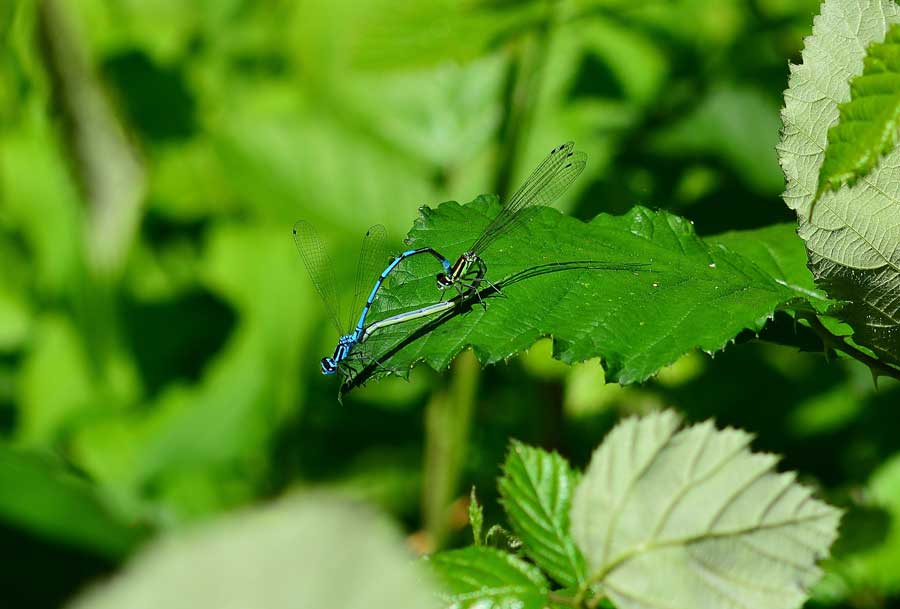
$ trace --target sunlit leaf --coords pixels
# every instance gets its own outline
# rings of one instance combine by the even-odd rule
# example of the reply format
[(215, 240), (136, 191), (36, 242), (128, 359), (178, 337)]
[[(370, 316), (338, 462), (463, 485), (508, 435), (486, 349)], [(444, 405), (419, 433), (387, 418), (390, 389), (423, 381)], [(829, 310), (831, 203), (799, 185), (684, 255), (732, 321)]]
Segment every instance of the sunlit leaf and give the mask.
[[(608, 379), (626, 383), (642, 381), (695, 347), (713, 353), (744, 329), (760, 329), (776, 308), (799, 294), (746, 258), (697, 237), (689, 221), (670, 214), (638, 207), (621, 217), (602, 215), (586, 224), (545, 207), (528, 223), (498, 240), (483, 256), (488, 268), (487, 279), (502, 286), (503, 297), (487, 296), (485, 310), (476, 303), (472, 310), (442, 321), (417, 338), (390, 351), (390, 366), (401, 369), (421, 359), (440, 371), (462, 349), (470, 344), (483, 363), (495, 363), (527, 349), (541, 336), (553, 336), (555, 357), (570, 363), (601, 356)], [(408, 239), (413, 246), (431, 245), (453, 260), (469, 246), (497, 210), (496, 198), (483, 197), (466, 206), (446, 202), (435, 210), (426, 209)], [(440, 266), (431, 259), (411, 261), (383, 291), (377, 302), (381, 316), (438, 301), (434, 277)], [(587, 259), (609, 264), (646, 263), (646, 270), (598, 270), (576, 266), (570, 271), (555, 264)]]
[(449, 60), (461, 61), (474, 59), (496, 48), (517, 34), (527, 33), (552, 17), (548, 6), (536, 1), (510, 2), (436, 0), (428, 3), (406, 3), (388, 2), (372, 3), (373, 12), (351, 48), (353, 64), (365, 68), (392, 68), (430, 65)]
[(819, 175), (817, 197), (827, 189), (836, 190), (843, 184), (852, 184), (869, 174), (883, 155), (891, 151), (896, 145), (900, 128), (900, 28), (895, 24), (889, 28), (883, 42), (872, 43), (867, 50), (862, 74), (850, 80), (850, 100), (840, 104), (838, 122), (828, 130), (828, 141)]
[(427, 562), (445, 590), (441, 597), (447, 607), (458, 609), (499, 609), (515, 607), (522, 609), (543, 609), (547, 601), (547, 582), (537, 568), (512, 555), (497, 549), (481, 546), (443, 552), (428, 557)]
[(795, 292), (798, 298), (805, 299), (811, 304), (823, 310), (834, 304), (815, 284), (814, 279), (807, 265), (807, 257), (803, 241), (797, 237), (797, 229), (795, 223), (783, 223), (752, 230), (732, 231), (708, 237), (707, 242), (720, 244), (748, 259), (776, 280)]
[[(835, 192), (827, 190), (816, 200), (820, 173), (828, 147), (829, 129), (839, 121), (841, 104), (851, 102), (851, 79), (863, 74), (866, 51), (871, 43), (881, 42), (892, 24), (900, 22), (900, 10), (894, 2), (883, 0), (860, 2), (826, 0), (814, 23), (813, 35), (806, 38), (801, 63), (792, 67), (782, 116), (784, 127), (778, 155), (787, 180), (784, 201), (798, 213), (800, 235), (806, 243), (811, 269), (818, 285), (834, 299), (848, 301), (841, 313), (842, 319), (854, 328), (854, 341), (869, 347), (885, 360), (900, 364), (900, 265), (896, 256), (900, 246), (900, 152), (896, 147), (883, 156), (876, 166), (853, 185), (845, 185)], [(829, 170), (829, 176), (845, 172)]]
[(221, 341), (225, 344), (202, 369), (202, 376), (193, 383), (170, 383), (140, 412), (128, 412), (91, 422), (77, 431), (73, 447), (84, 467), (107, 484), (136, 494), (152, 483), (155, 498), (168, 507), (170, 518), (202, 515), (248, 500), (265, 474), (265, 463), (258, 458), (272, 440), (280, 418), (294, 407), (301, 377), (294, 373), (301, 355), (299, 345), (304, 344), (314, 322), (311, 316), (298, 315), (294, 305), (303, 302), (302, 270), (290, 237), (290, 227), (231, 226), (221, 223), (209, 232), (202, 268), (197, 271), (204, 285), (236, 311), (238, 328)]
[(19, 420), (18, 438), (28, 445), (44, 445), (50, 443), (80, 415), (83, 409), (88, 408), (96, 397), (96, 387), (91, 373), (89, 356), (82, 338), (68, 318), (58, 315), (46, 315), (33, 324), (35, 333), (32, 347), (21, 368), (21, 381), (19, 397)]
[(564, 458), (555, 453), (550, 453), (513, 441), (503, 467), (503, 473), (498, 483), (503, 505), (513, 529), (524, 545), (524, 552), (548, 574), (564, 586), (576, 586), (582, 584), (586, 577), (584, 560), (569, 532), (569, 511), (577, 477)]
[(572, 510), (572, 533), (588, 560), (590, 581), (599, 585), (619, 609), (751, 607), (766, 609), (799, 607), (821, 573), (815, 562), (828, 555), (829, 547), (836, 537), (840, 512), (811, 496), (811, 491), (797, 484), (794, 473), (775, 473), (776, 456), (749, 452), (750, 434), (734, 429), (717, 430), (710, 421), (679, 431), (680, 418), (670, 411), (622, 421), (596, 450), (575, 495)]

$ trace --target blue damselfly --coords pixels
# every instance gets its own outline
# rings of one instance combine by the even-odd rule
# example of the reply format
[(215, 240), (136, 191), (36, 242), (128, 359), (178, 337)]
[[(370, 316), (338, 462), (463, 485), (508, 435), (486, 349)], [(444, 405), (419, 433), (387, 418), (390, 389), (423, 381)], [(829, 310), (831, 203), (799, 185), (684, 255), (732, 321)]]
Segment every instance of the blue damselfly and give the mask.
[[(378, 270), (389, 257), (385, 249), (386, 231), (382, 225), (376, 225), (369, 229), (362, 244), (357, 269), (356, 286), (349, 320), (345, 326), (341, 322), (340, 305), (335, 286), (333, 266), (316, 230), (310, 223), (300, 220), (293, 227), (294, 240), (311, 280), (340, 336), (338, 343), (332, 356), (321, 358), (321, 369), (323, 374), (330, 375), (338, 371), (339, 366), (347, 359), (355, 345), (359, 343), (364, 333), (366, 318), (380, 288), (387, 277), (403, 260), (418, 254), (430, 254), (440, 262), (445, 271), (449, 271), (450, 263), (446, 258), (430, 247), (408, 250), (394, 257), (378, 275)], [(357, 318), (355, 312), (368, 286), (374, 279), (374, 283)]]
[[(486, 266), (480, 255), (499, 237), (510, 230), (524, 219), (528, 209), (538, 205), (549, 205), (566, 190), (584, 169), (586, 162), (586, 155), (582, 152), (573, 152), (574, 142), (570, 141), (553, 149), (548, 155), (534, 170), (522, 185), (503, 205), (499, 213), (483, 230), (471, 247), (460, 256), (450, 269), (437, 275), (436, 280), (439, 289), (444, 290), (453, 287), (462, 295), (462, 286), (469, 289), (476, 288), (481, 281), (491, 285), (485, 278)], [(465, 281), (476, 271), (478, 275), (475, 280)]]

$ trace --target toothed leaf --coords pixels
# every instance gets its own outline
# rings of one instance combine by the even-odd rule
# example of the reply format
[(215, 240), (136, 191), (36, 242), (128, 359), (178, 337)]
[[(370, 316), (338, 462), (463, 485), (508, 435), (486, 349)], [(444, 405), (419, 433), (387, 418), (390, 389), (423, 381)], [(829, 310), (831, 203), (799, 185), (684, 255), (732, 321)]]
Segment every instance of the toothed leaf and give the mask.
[(574, 497), (571, 516), (573, 535), (588, 561), (590, 582), (600, 585), (618, 609), (717, 609), (724, 606), (763, 609), (789, 609), (800, 606), (821, 574), (815, 562), (825, 556), (836, 535), (841, 512), (812, 497), (810, 491), (796, 483), (794, 474), (773, 471), (777, 460), (773, 455), (749, 452), (750, 434), (734, 429), (717, 430), (710, 421), (679, 430), (680, 418), (670, 411), (620, 422), (595, 452)]

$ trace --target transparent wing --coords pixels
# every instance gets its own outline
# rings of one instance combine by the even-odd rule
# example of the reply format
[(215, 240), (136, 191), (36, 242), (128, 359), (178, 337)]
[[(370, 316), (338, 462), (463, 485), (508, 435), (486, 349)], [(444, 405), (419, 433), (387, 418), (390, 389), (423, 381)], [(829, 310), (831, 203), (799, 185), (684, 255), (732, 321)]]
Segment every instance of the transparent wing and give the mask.
[(380, 330), (364, 343), (358, 343), (352, 347), (349, 357), (342, 364), (341, 370), (346, 383), (355, 383), (359, 375), (363, 372), (365, 379), (363, 383), (386, 376), (394, 375), (406, 377), (410, 370), (391, 367), (390, 358), (403, 348), (404, 341), (409, 339), (414, 334), (416, 329), (408, 324), (402, 326)]
[(363, 305), (375, 284), (378, 277), (391, 260), (387, 245), (387, 235), (385, 227), (381, 223), (373, 226), (368, 230), (362, 243), (358, 262), (354, 295), (349, 315), (348, 329), (356, 326)]
[[(366, 381), (376, 379), (396, 373), (394, 369), (390, 368), (387, 362), (389, 356), (382, 355), (389, 349), (390, 345), (386, 340), (379, 339), (371, 344), (355, 344), (348, 357), (341, 363), (340, 370), (342, 377), (342, 384), (358, 384), (363, 385)], [(395, 338), (394, 344), (401, 341), (403, 337), (398, 334)], [(365, 374), (365, 381), (359, 383), (359, 376)]]
[(354, 385), (359, 375), (363, 375), (363, 385), (366, 381), (390, 375), (408, 376), (409, 368), (393, 368), (390, 362), (393, 356), (404, 349), (411, 348), (427, 334), (428, 327), (436, 318), (452, 309), (456, 305), (444, 302), (399, 314), (381, 321), (390, 324), (382, 327), (379, 322), (369, 325), (367, 329), (379, 326), (374, 332), (365, 334), (365, 342), (359, 342), (353, 346), (347, 359), (341, 368), (347, 384)]
[(586, 154), (573, 151), (574, 143), (570, 141), (553, 149), (548, 155), (533, 171), (518, 190), (506, 201), (500, 212), (486, 228), (471, 249), (477, 253), (483, 252), (498, 236), (510, 230), (527, 216), (521, 212), (528, 208), (539, 205), (546, 206), (562, 195), (583, 170), (586, 164)]
[(293, 230), (293, 235), (295, 243), (315, 289), (319, 294), (329, 315), (339, 334), (343, 333), (340, 320), (340, 308), (335, 285), (333, 267), (329, 258), (314, 227), (308, 222), (302, 220), (295, 223)]

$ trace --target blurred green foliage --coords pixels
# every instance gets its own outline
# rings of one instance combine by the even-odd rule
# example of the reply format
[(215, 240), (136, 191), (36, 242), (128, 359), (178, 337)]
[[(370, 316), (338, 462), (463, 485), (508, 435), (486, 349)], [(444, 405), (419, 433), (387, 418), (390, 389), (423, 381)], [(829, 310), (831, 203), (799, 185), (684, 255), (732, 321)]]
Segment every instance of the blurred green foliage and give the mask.
[[(0, 573), (3, 595), (16, 606), (55, 607), (100, 574), (114, 570), (145, 538), (298, 488), (326, 487), (380, 504), (429, 546), (467, 541), (454, 509), (433, 507), (465, 496), (476, 483), (488, 523), (499, 521), (495, 478), (511, 437), (558, 450), (580, 468), (619, 415), (674, 405), (691, 421), (710, 417), (758, 433), (756, 448), (779, 453), (830, 501), (850, 509), (842, 539), (817, 603), (886, 607), (900, 595), (897, 466), (898, 383), (883, 378), (877, 392), (864, 366), (778, 345), (816, 339), (779, 315), (758, 340), (749, 332), (713, 358), (691, 353), (642, 386), (607, 385), (596, 361), (567, 367), (551, 359), (546, 340), (520, 358), (479, 371), (460, 357), (445, 376), (417, 367), (408, 383), (393, 378), (369, 385), (336, 404), (337, 385), (319, 375), (318, 358), (332, 350), (335, 337), (291, 243), (290, 226), (301, 217), (319, 227), (334, 259), (340, 285), (350, 286), (360, 237), (371, 223), (385, 223), (398, 250), (421, 205), (508, 191), (553, 144), (572, 138), (589, 154), (588, 171), (557, 207), (581, 219), (626, 212), (638, 203), (690, 217), (701, 236), (796, 221), (779, 197), (783, 186), (774, 151), (789, 59), (796, 60), (818, 4), (792, 0), (675, 0), (635, 4), (612, 0), (435, 2), (359, 1), (14, 0), (0, 4), (0, 471), (0, 543), (11, 560)], [(108, 184), (134, 194), (135, 216), (111, 217), (97, 191)], [(115, 171), (130, 154), (141, 171)]]

